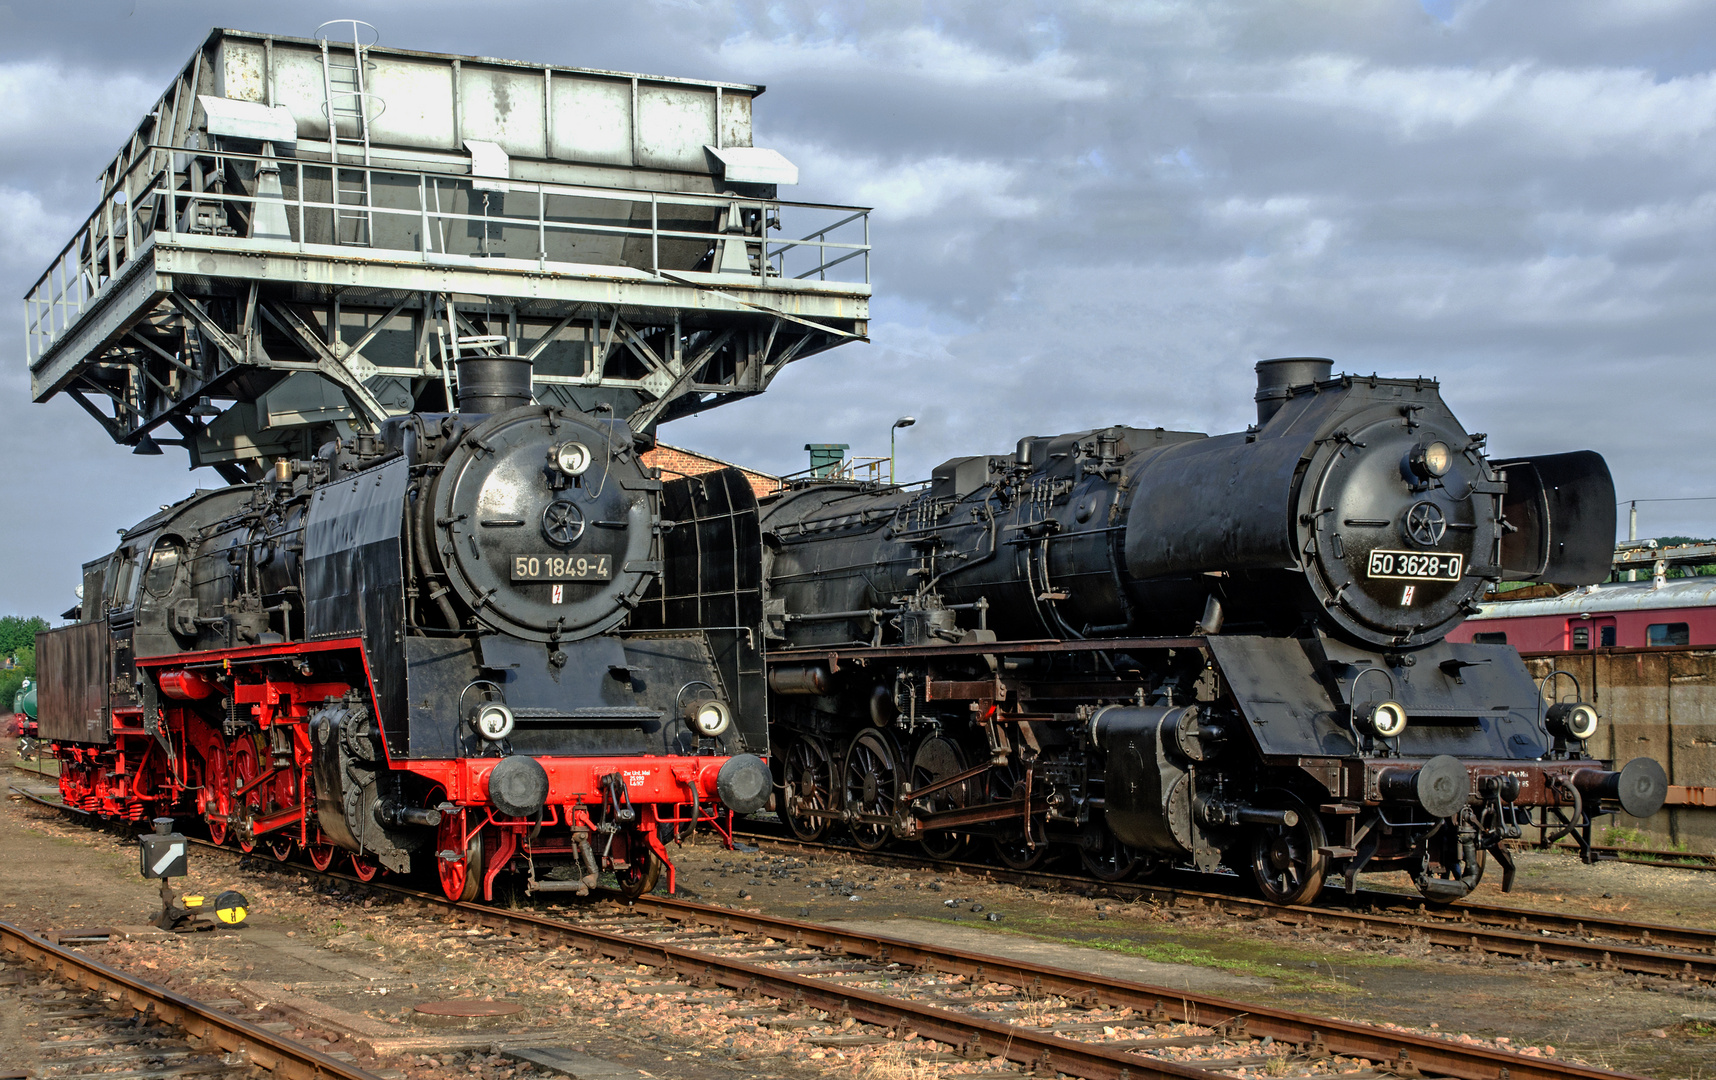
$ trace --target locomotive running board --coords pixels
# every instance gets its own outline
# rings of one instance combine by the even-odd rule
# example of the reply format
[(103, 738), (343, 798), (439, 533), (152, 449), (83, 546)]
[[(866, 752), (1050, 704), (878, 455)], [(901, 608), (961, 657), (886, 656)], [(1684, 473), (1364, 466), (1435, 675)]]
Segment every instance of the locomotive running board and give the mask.
[(831, 671), (838, 670), (839, 661), (845, 659), (897, 659), (1121, 651), (1175, 648), (1203, 648), (1209, 640), (1202, 636), (1062, 640), (1058, 639), (1035, 639), (961, 644), (879, 647), (858, 646), (835, 648), (812, 647), (774, 651), (767, 656), (770, 666), (811, 661), (828, 662)]

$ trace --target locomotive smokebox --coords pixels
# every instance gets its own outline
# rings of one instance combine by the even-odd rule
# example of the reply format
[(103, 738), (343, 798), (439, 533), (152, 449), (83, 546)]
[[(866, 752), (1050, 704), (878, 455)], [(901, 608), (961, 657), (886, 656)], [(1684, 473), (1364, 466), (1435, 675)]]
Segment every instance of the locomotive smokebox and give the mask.
[(457, 361), (458, 409), (461, 414), (494, 414), (531, 404), (534, 399), (532, 388), (532, 360), (517, 356), (471, 356)]
[(1257, 386), (1255, 397), (1259, 427), (1266, 425), (1289, 396), (1290, 387), (1307, 385), (1329, 377), (1333, 366), (1332, 360), (1312, 357), (1289, 357), (1261, 361), (1256, 364)]

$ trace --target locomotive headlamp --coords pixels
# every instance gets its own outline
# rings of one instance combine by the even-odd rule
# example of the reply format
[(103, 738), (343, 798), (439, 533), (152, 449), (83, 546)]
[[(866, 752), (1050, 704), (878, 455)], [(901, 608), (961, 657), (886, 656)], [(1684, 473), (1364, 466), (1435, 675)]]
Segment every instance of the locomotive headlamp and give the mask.
[(1398, 736), (1406, 729), (1408, 721), (1405, 709), (1401, 704), (1393, 701), (1384, 701), (1372, 707), (1368, 720), (1369, 726), (1379, 736), (1385, 738), (1393, 738)]
[(1422, 444), (1414, 448), (1410, 457), (1410, 468), (1417, 475), (1426, 480), (1443, 476), (1452, 468), (1452, 453), (1446, 442), (1434, 441), (1427, 444)]
[(552, 453), (554, 464), (561, 472), (568, 476), (581, 476), (590, 466), (593, 457), (588, 447), (581, 443), (570, 441), (555, 447)]
[(716, 699), (708, 699), (692, 703), (687, 710), (688, 718), (699, 734), (706, 737), (716, 737), (723, 733), (731, 726), (732, 720), (731, 709), (723, 702)]
[(513, 730), (515, 721), (513, 713), (503, 702), (486, 702), (478, 707), (472, 722), (479, 735), (488, 740), (495, 741), (506, 738)]
[(1553, 704), (1548, 710), (1545, 719), (1552, 733), (1581, 741), (1587, 740), (1595, 734), (1598, 724), (1598, 714), (1592, 705), (1582, 702), (1564, 703)]

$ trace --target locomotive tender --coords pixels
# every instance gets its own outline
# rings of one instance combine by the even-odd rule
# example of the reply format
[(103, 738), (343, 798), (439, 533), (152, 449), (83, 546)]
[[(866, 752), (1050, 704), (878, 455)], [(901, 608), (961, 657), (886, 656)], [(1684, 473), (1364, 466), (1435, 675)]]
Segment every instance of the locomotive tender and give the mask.
[(1095, 875), (1118, 880), (1149, 864), (1172, 862), (1249, 871), (1269, 899), (1307, 903), (1330, 875), (1403, 869), (1435, 901), (1466, 895), (1492, 852), (1513, 879), (1503, 840), (1544, 822), (1588, 846), (1591, 816), (1616, 810), (1647, 817), (1661, 807), (1667, 782), (1657, 762), (1639, 758), (1617, 772), (1584, 753), (1598, 716), (1565, 677), (1540, 688), (1510, 647), (1447, 642), (1488, 584), (1501, 579), (1585, 584), (1607, 576), (1614, 528), (1614, 490), (1604, 461), (1591, 451), (1500, 462), (1452, 416), (1433, 380), (1332, 376), (1329, 360), (1298, 358), (1260, 362), (1256, 426), (1225, 436), (1125, 427), (1019, 440), (1015, 454), (952, 459), (921, 490), (815, 481), (763, 500), (760, 510), (774, 743), (784, 816), (805, 839), (843, 821), (863, 847), (916, 837), (932, 855), (949, 858), (980, 837), (1011, 867), (1031, 866), (1056, 844), (1071, 845)]
[(200, 814), (215, 840), (268, 846), (281, 858), (300, 845), (319, 869), (346, 850), (361, 877), (432, 861), (449, 898), (491, 897), (495, 877), (511, 864), (527, 872), (527, 889), (585, 892), (608, 869), (632, 895), (651, 888), (668, 859), (663, 840), (731, 812), (754, 812), (768, 801), (767, 732), (759, 674), (746, 675), (739, 657), (748, 639), (732, 617), (712, 631), (663, 619), (663, 483), (636, 455), (648, 443), (615, 417), (533, 403), (528, 359), (479, 355), (458, 362), (458, 413), (414, 413), (324, 447), (311, 461), (282, 460), (265, 480), (197, 493), (125, 531), (114, 554), (86, 565), (81, 621), (39, 636), (43, 735), (60, 761), (63, 801), (90, 812), (137, 821), (175, 813)]

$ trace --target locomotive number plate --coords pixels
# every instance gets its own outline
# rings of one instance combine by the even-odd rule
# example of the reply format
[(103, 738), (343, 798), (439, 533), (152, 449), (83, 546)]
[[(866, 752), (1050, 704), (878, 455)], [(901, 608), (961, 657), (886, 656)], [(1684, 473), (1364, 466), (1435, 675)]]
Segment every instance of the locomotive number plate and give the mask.
[(580, 556), (543, 555), (539, 556), (514, 555), (511, 559), (511, 581), (605, 581), (611, 579), (611, 557), (607, 555)]
[(1461, 576), (1463, 557), (1458, 554), (1443, 554), (1381, 550), (1370, 552), (1367, 577), (1378, 579), (1457, 581)]

